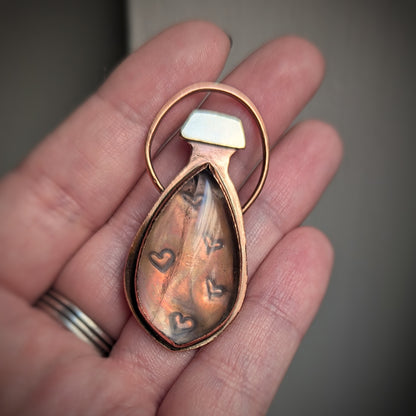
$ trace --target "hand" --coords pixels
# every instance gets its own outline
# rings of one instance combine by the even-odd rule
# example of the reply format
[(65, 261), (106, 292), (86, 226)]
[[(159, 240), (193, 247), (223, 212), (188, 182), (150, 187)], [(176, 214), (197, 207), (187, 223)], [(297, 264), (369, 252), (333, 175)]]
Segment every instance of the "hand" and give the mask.
[[(93, 415), (105, 414), (232, 415), (265, 413), (304, 333), (313, 319), (326, 288), (333, 258), (331, 245), (318, 230), (298, 226), (311, 210), (338, 167), (342, 152), (339, 138), (331, 127), (319, 121), (306, 121), (298, 124), (279, 138), (318, 88), (324, 73), (323, 59), (314, 46), (301, 39), (289, 37), (272, 41), (251, 55), (223, 82), (240, 89), (254, 101), (265, 121), (273, 148), (268, 179), (260, 196), (244, 217), (247, 239), (249, 282), (245, 303), (235, 321), (213, 342), (197, 351), (171, 352), (156, 343), (131, 316), (124, 299), (122, 277), (125, 258), (134, 235), (158, 195), (145, 170), (143, 146), (148, 127), (159, 108), (181, 88), (198, 81), (216, 80), (229, 53), (229, 38), (212, 24), (192, 21), (167, 30), (126, 59), (99, 90), (37, 148), (20, 167), (4, 178), (0, 184), (0, 277), (1, 373), (0, 406), (4, 414), (54, 415), (58, 414)], [(117, 341), (108, 359), (100, 357), (92, 346), (80, 340), (43, 311), (31, 305), (52, 286), (73, 301)], [(246, 182), (245, 177), (256, 165), (251, 152), (242, 151), (234, 155), (231, 173), (243, 201), (253, 187), (256, 174)], [(158, 155), (158, 170), (163, 178), (176, 173), (185, 156), (183, 148), (171, 144)]]

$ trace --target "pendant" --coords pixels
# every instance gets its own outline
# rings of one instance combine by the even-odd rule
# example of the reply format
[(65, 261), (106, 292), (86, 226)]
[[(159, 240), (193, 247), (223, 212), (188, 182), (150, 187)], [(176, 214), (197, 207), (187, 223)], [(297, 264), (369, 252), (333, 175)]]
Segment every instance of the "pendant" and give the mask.
[[(160, 110), (149, 131), (146, 144), (146, 160), (149, 171), (156, 185), (163, 192), (137, 233), (130, 249), (125, 268), (124, 282), (126, 298), (133, 315), (152, 336), (163, 345), (172, 350), (183, 350), (197, 348), (210, 342), (228, 326), (240, 310), (244, 299), (247, 283), (246, 241), (243, 225), (243, 214), (254, 201), (262, 189), (268, 170), (269, 153), (266, 130), (260, 115), (252, 102), (239, 91), (231, 87), (215, 83), (201, 83), (190, 86), (176, 95)], [(245, 147), (245, 137), (241, 121), (233, 116), (212, 111), (197, 109), (192, 112), (181, 129), (181, 136), (193, 147), (189, 163), (165, 189), (154, 171), (151, 159), (151, 142), (162, 119), (173, 106), (186, 97), (197, 92), (218, 92), (233, 97), (247, 108), (256, 122), (262, 136), (263, 158), (262, 171), (256, 189), (242, 208), (237, 193), (228, 173), (229, 160), (234, 152)]]

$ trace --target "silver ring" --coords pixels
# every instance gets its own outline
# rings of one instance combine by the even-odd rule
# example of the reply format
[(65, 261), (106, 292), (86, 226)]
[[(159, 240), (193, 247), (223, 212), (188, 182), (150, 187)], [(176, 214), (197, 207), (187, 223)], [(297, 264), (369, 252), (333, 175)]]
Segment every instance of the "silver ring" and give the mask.
[(74, 304), (62, 295), (53, 289), (49, 289), (37, 302), (35, 306), (41, 309), (54, 318), (70, 331), (84, 341), (94, 346), (99, 353), (103, 356), (108, 356), (115, 341), (90, 318)]

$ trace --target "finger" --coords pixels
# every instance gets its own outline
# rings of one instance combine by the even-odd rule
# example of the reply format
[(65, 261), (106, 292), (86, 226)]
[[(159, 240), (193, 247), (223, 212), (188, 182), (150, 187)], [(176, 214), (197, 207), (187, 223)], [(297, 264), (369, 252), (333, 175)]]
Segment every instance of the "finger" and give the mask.
[(161, 404), (159, 414), (177, 415), (240, 414), (265, 414), (276, 391), (303, 336), (314, 316), (325, 292), (332, 263), (332, 249), (326, 238), (319, 232), (309, 227), (292, 231), (272, 250), (251, 281), (248, 290), (246, 301), (239, 315), (227, 331), (218, 340), (199, 351), (174, 384)]
[[(53, 402), (58, 401), (61, 408), (63, 401), (60, 396), (69, 394), (74, 373), (80, 375), (73, 386), (78, 386), (85, 381), (85, 376), (75, 368), (82, 362), (82, 372), (86, 370), (91, 364), (91, 358), (98, 359), (91, 346), (78, 340), (73, 334), (61, 327), (57, 327), (56, 323), (50, 320), (48, 316), (41, 311), (35, 309), (24, 300), (15, 294), (0, 288), (0, 323), (1, 333), (0, 352), (2, 359), (0, 365), (0, 407), (3, 414), (52, 414)], [(65, 367), (67, 362), (71, 371), (63, 372), (64, 377), (52, 379), (52, 373), (57, 373), (58, 368)], [(50, 409), (39, 410), (39, 405), (44, 401), (46, 392), (52, 400), (45, 400)], [(57, 385), (62, 389), (56, 388), (54, 396), (52, 392)], [(90, 386), (95, 382), (91, 379)]]
[(79, 245), (110, 216), (134, 184), (144, 167), (142, 157), (143, 139), (153, 116), (165, 101), (178, 90), (192, 82), (217, 79), (229, 50), (229, 38), (213, 25), (201, 22), (192, 22), (176, 26), (164, 32), (128, 58), (110, 77), (103, 87), (46, 140), (40, 145), (21, 167), (4, 179), (0, 185), (0, 241), (6, 242), (2, 245), (1, 275), (3, 284), (32, 301), (49, 286), (59, 270)]
[[(323, 122), (315, 120), (309, 120), (298, 124), (286, 135), (282, 143), (278, 144), (272, 154), (269, 175), (261, 194), (256, 203), (256, 209), (250, 209), (245, 216), (246, 229), (250, 231), (247, 236), (248, 267), (249, 275), (255, 271), (269, 249), (290, 230), (302, 223), (315, 205), (335, 174), (341, 162), (343, 151), (342, 143), (336, 130), (331, 126)], [(242, 197), (251, 192), (255, 178), (254, 174), (241, 191)]]
[[(252, 208), (253, 216), (246, 224), (248, 258), (251, 262), (249, 275), (255, 271), (273, 247), (281, 237), (280, 231), (291, 229), (297, 224), (301, 222), (305, 213), (304, 204), (309, 210), (333, 175), (340, 158), (340, 149), (339, 140), (333, 129), (328, 127), (322, 123), (313, 122), (300, 125), (292, 130), (288, 134), (278, 145), (272, 153), (270, 176), (270, 183), (274, 183), (280, 169), (288, 175), (295, 175), (299, 181), (303, 183), (299, 197), (288, 198), (288, 194), (296, 194), (299, 190), (280, 188), (278, 180), (275, 187), (271, 187), (266, 191), (272, 193), (267, 197), (276, 199), (276, 212), (280, 211), (279, 195), (282, 194), (282, 205), (288, 200), (293, 200), (292, 211), (287, 221), (283, 218), (274, 217), (280, 227), (278, 233), (275, 226), (271, 226), (266, 217), (272, 212), (270, 206), (256, 203)], [(160, 346), (131, 318), (123, 329), (111, 355), (111, 359), (129, 361), (133, 368), (137, 366), (139, 371), (145, 366), (143, 373), (151, 378), (147, 383), (155, 401), (161, 400), (167, 389), (191, 359), (193, 355), (169, 352)], [(315, 146), (306, 146), (306, 141), (314, 142)], [(255, 238), (262, 231), (263, 239)], [(288, 154), (293, 152), (293, 157), (288, 158)], [(213, 342), (218, 343), (223, 335)], [(325, 149), (333, 149), (328, 154)], [(257, 252), (256, 244), (260, 246)], [(261, 224), (257, 224), (256, 217)], [(306, 149), (306, 154), (301, 153)], [(319, 185), (314, 184), (319, 181)], [(155, 380), (159, 381), (158, 385)]]
[[(158, 195), (146, 174), (138, 183), (133, 191), (110, 221), (84, 246), (65, 268), (55, 283), (55, 287), (71, 299), (116, 338), (129, 315), (123, 296), (122, 281), (121, 277), (127, 252), (135, 233)], [(307, 100), (320, 83), (323, 69), (320, 54), (307, 42), (291, 38), (285, 38), (265, 46), (234, 71), (231, 79), (236, 85), (240, 83), (251, 90), (256, 95), (252, 98), (262, 106), (263, 98), (266, 104), (270, 105), (270, 99), (264, 92), (265, 86), (270, 94), (274, 95), (276, 90), (287, 88), (286, 92), (297, 97), (292, 99), (294, 105), (290, 112), (281, 108), (278, 100), (274, 112), (294, 115)], [(277, 62), (285, 70), (280, 76), (269, 76), (275, 80), (275, 86), (270, 86), (268, 79), (265, 85), (261, 84), (262, 77), (256, 78), (257, 89), (250, 85), (247, 70), (251, 71), (252, 61), (257, 62), (259, 71), (272, 74)], [(265, 119), (271, 133), (272, 140), (277, 141), (277, 135), (287, 127), (273, 112), (265, 107)], [(161, 158), (166, 158), (165, 170), (175, 170), (179, 158), (173, 157), (170, 151), (161, 153)], [(272, 161), (271, 165), (281, 166), (286, 164), (275, 154), (277, 159)], [(310, 67), (303, 62), (315, 61), (319, 68)], [(302, 155), (304, 144), (300, 142), (297, 154)], [(331, 141), (332, 137), (323, 136), (322, 141)], [(288, 78), (288, 73), (295, 74), (292, 82)], [(311, 139), (321, 134), (317, 130)], [(245, 172), (237, 178), (241, 181)], [(297, 57), (293, 54), (293, 50), (297, 50)], [(292, 66), (293, 70), (289, 72), (288, 67)], [(294, 87), (289, 90), (289, 84)], [(321, 149), (318, 143), (316, 148)], [(94, 297), (89, 296), (94, 292)], [(318, 137), (318, 142), (322, 139)]]

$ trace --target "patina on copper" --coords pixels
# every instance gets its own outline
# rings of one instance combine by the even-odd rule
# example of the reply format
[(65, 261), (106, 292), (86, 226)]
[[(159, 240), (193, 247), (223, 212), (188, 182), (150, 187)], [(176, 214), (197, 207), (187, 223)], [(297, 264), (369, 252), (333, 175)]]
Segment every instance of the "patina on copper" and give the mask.
[[(241, 206), (235, 189), (227, 173), (230, 157), (235, 151), (234, 147), (244, 148), (244, 137), (227, 142), (227, 134), (218, 134), (209, 122), (223, 119), (226, 127), (228, 115), (198, 113), (192, 120), (207, 117), (206, 133), (222, 137), (206, 137), (193, 125), (185, 133), (196, 134), (198, 138), (187, 137), (192, 147), (192, 154), (189, 163), (165, 190), (159, 182), (151, 164), (150, 145), (159, 124), (165, 114), (176, 102), (197, 91), (220, 91), (236, 97), (249, 108), (260, 126), (266, 158), (263, 163), (263, 171), (256, 189), (246, 205), (246, 209), (254, 200), (263, 185), (268, 164), (268, 153), (267, 138), (261, 118), (248, 98), (228, 87), (208, 83), (190, 87), (177, 95), (162, 108), (149, 132), (147, 144), (149, 169), (156, 184), (164, 190), (162, 194), (136, 235), (129, 253), (125, 271), (125, 292), (131, 310), (147, 331), (165, 346), (176, 351), (200, 347), (215, 338), (233, 319), (241, 308), (247, 286), (247, 273), (245, 239)], [(235, 123), (229, 131), (235, 131)]]

